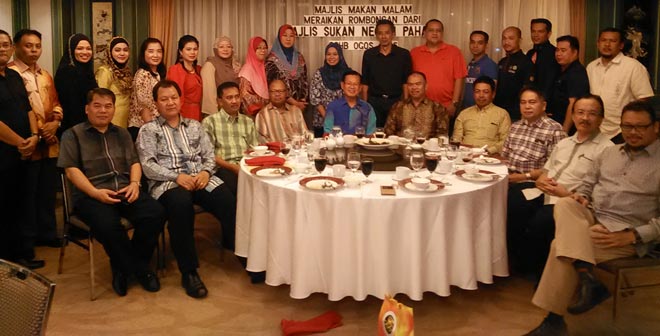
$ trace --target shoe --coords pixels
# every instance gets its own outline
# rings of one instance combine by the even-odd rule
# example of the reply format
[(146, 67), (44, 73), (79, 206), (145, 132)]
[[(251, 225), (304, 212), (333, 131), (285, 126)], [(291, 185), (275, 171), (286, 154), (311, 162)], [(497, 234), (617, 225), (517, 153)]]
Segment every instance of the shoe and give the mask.
[(548, 317), (547, 316), (539, 326), (523, 336), (568, 336), (567, 326), (563, 318), (553, 320)]
[(159, 280), (157, 276), (153, 271), (147, 270), (148, 271), (141, 272), (136, 275), (137, 280), (146, 291), (151, 292), (156, 292), (160, 290), (160, 285)]
[(36, 269), (42, 268), (46, 265), (44, 260), (32, 259), (26, 259), (22, 258), (17, 260), (16, 259), (16, 263), (23, 266), (33, 270)]
[(54, 239), (42, 240), (37, 240), (35, 244), (35, 246), (44, 246), (54, 248), (59, 248), (61, 247), (63, 243), (63, 239), (59, 238), (52, 238)]
[(182, 285), (186, 291), (187, 295), (188, 295), (194, 298), (202, 298), (207, 296), (208, 291), (204, 284), (197, 273), (195, 271), (191, 272), (182, 274)]
[(579, 272), (579, 277), (578, 298), (576, 302), (570, 305), (567, 309), (568, 312), (572, 314), (580, 314), (588, 311), (605, 300), (610, 297), (610, 294), (606, 287), (599, 281), (595, 278), (593, 274), (589, 272)]
[(112, 284), (113, 289), (117, 295), (122, 297), (126, 295), (127, 293), (127, 279), (125, 275), (121, 272), (117, 271), (113, 271), (113, 275)]
[(249, 272), (248, 270), (248, 273), (251, 279), (251, 283), (253, 284), (257, 284), (264, 283), (265, 281), (266, 276), (266, 272), (265, 271), (259, 272)]

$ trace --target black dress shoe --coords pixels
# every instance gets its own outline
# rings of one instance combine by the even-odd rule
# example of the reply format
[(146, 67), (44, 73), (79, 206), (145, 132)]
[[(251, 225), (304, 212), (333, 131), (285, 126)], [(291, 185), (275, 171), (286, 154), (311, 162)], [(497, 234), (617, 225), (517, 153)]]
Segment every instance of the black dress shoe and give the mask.
[(44, 260), (30, 259), (26, 259), (22, 258), (17, 260), (16, 259), (16, 263), (21, 265), (30, 269), (37, 269), (42, 268), (46, 265)]
[(567, 328), (566, 324), (563, 318), (555, 319), (551, 319), (550, 317), (546, 317), (542, 323), (536, 328), (523, 336), (564, 336), (568, 335)]
[(113, 271), (112, 287), (116, 294), (120, 296), (125, 296), (127, 293), (127, 279), (125, 275), (121, 272), (117, 271)]
[(610, 296), (609, 292), (606, 287), (589, 272), (579, 272), (579, 277), (578, 298), (576, 302), (570, 305), (567, 309), (568, 312), (572, 314), (581, 314), (591, 309), (605, 300)]
[(197, 273), (193, 271), (193, 272), (186, 273), (182, 274), (182, 285), (186, 291), (187, 295), (188, 295), (194, 298), (202, 298), (207, 296), (208, 291), (204, 284)]
[(63, 239), (59, 238), (52, 238), (54, 239), (42, 240), (37, 240), (35, 244), (37, 246), (44, 246), (54, 248), (59, 248), (61, 247), (63, 243)]
[(155, 292), (159, 291), (160, 287), (159, 279), (155, 273), (151, 271), (146, 271), (136, 274), (136, 277), (138, 281), (145, 290), (151, 292)]

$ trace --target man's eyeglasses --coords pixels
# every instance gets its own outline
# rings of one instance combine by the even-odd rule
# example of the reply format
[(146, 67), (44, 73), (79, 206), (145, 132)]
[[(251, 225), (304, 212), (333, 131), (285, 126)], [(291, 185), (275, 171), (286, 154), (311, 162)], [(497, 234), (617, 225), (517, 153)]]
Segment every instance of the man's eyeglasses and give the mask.
[(654, 124), (653, 123), (653, 122), (646, 125), (637, 125), (621, 124), (620, 127), (624, 132), (630, 132), (634, 129), (636, 132), (640, 133), (645, 131)]
[(576, 110), (575, 113), (576, 116), (581, 117), (585, 117), (585, 116), (592, 119), (595, 118), (599, 117), (602, 115), (597, 111), (593, 110), (589, 111), (585, 110)]

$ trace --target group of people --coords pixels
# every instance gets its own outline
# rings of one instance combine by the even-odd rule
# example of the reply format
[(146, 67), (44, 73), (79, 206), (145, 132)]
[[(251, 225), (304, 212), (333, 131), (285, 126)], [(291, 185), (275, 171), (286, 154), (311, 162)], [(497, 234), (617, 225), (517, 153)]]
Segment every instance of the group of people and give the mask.
[[(534, 48), (524, 54), (520, 48), (522, 33), (519, 27), (507, 27), (502, 33), (502, 46), (507, 55), (497, 64), (486, 55), (490, 35), (478, 29), (470, 34), (471, 61), (467, 65), (459, 49), (443, 41), (444, 25), (434, 18), (423, 25), (424, 44), (409, 51), (393, 43), (395, 25), (386, 19), (377, 22), (375, 32), (379, 45), (364, 52), (361, 74), (347, 65), (340, 44), (327, 44), (324, 63), (308, 82), (305, 58), (295, 46), (296, 32), (290, 24), (281, 26), (271, 48), (263, 37), (252, 37), (243, 67), (235, 59), (231, 39), (222, 36), (213, 42), (214, 55), (198, 66), (199, 41), (189, 34), (179, 38), (177, 64), (165, 68), (162, 42), (148, 37), (139, 49), (139, 68), (133, 75), (128, 66), (129, 42), (120, 36), (109, 40), (104, 64), (93, 72), (91, 40), (81, 34), (72, 35), (54, 78), (37, 64), (41, 51), (41, 34), (24, 28), (12, 38), (0, 29), (0, 151), (5, 159), (0, 166), (4, 176), (0, 193), (0, 205), (10, 219), (3, 229), (2, 256), (36, 269), (44, 264), (34, 256), (34, 244), (61, 246), (55, 232), (54, 206), (58, 166), (75, 186), (74, 207), (107, 251), (113, 271), (113, 289), (123, 296), (133, 275), (148, 292), (161, 288), (148, 262), (166, 220), (186, 294), (200, 299), (208, 292), (197, 271), (199, 265), (193, 236), (194, 204), (199, 204), (221, 221), (224, 247), (233, 249), (239, 163), (249, 146), (278, 141), (312, 130), (317, 138), (337, 127), (351, 135), (360, 126), (368, 136), (381, 126), (386, 134), (403, 136), (408, 130), (425, 139), (450, 134), (452, 142), (478, 147), (504, 158), (509, 168), (507, 236), (513, 268), (541, 279), (533, 302), (551, 313), (532, 336), (565, 331), (564, 312), (582, 313), (608, 296), (590, 271), (594, 264), (614, 257), (648, 253), (660, 235), (660, 190), (658, 124), (654, 110), (642, 100), (654, 95), (645, 67), (623, 53), (623, 32), (612, 27), (601, 30), (597, 44), (600, 57), (585, 67), (578, 61), (579, 40), (571, 35), (558, 37), (556, 47), (549, 42), (552, 31), (550, 20), (532, 19), (530, 27)], [(119, 216), (128, 218), (136, 229), (131, 240), (119, 225)], [(580, 288), (578, 302), (568, 305), (577, 284)], [(308, 128), (304, 115), (308, 110), (314, 115)]]

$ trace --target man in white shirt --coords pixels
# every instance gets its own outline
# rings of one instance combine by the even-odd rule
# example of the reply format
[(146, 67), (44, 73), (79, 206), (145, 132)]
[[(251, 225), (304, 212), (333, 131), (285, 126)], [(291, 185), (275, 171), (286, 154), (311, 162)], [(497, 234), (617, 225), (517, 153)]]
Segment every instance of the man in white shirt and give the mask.
[(616, 143), (624, 143), (619, 125), (621, 121), (621, 113), (623, 106), (632, 101), (653, 96), (654, 92), (650, 84), (649, 75), (646, 68), (636, 60), (623, 54), (622, 50), (624, 46), (622, 30), (614, 28), (606, 28), (600, 31), (597, 45), (600, 57), (588, 64), (586, 69), (589, 79), (590, 90), (592, 94), (600, 96), (603, 100), (605, 108), (605, 117), (600, 128), (601, 132), (606, 135)]

